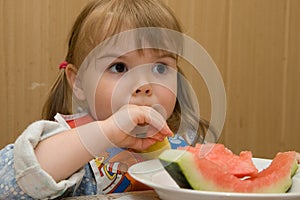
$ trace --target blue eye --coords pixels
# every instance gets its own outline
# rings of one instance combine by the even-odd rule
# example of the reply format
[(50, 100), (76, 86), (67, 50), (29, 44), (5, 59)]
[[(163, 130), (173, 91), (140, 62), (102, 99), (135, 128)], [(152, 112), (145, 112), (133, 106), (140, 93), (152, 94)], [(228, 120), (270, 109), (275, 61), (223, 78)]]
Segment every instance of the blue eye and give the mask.
[(127, 68), (125, 64), (121, 63), (116, 63), (114, 64), (109, 67), (109, 69), (110, 71), (116, 73), (123, 73), (127, 71)]
[(167, 65), (166, 65), (162, 63), (156, 63), (152, 70), (154, 73), (163, 74), (167, 73), (168, 69)]

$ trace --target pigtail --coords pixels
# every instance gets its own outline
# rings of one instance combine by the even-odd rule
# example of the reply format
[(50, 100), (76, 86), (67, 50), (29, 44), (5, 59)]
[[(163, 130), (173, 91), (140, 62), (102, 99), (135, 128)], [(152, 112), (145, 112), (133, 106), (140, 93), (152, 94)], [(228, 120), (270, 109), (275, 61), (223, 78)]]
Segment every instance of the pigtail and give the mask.
[(42, 115), (43, 119), (50, 120), (54, 120), (54, 117), (58, 112), (62, 114), (70, 114), (70, 105), (69, 107), (71, 100), (70, 101), (71, 93), (71, 89), (69, 86), (64, 70), (61, 70), (51, 89), (48, 97), (45, 103), (42, 111)]

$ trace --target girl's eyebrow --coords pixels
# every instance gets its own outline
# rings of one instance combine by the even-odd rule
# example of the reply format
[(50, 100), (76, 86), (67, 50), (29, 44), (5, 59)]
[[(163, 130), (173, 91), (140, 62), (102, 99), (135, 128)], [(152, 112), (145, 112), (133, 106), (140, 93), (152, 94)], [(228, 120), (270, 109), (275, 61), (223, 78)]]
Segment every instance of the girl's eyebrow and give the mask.
[(167, 53), (161, 53), (163, 54), (159, 55), (159, 58), (162, 58), (169, 57), (173, 59), (177, 59), (177, 55), (173, 53), (165, 52)]
[[(96, 58), (99, 59), (110, 58), (119, 59), (126, 58), (126, 55), (125, 54), (121, 55), (116, 53), (109, 53), (102, 55)], [(165, 53), (158, 53), (158, 58), (164, 58), (169, 57), (176, 60), (177, 58), (176, 54), (167, 52), (163, 52)]]

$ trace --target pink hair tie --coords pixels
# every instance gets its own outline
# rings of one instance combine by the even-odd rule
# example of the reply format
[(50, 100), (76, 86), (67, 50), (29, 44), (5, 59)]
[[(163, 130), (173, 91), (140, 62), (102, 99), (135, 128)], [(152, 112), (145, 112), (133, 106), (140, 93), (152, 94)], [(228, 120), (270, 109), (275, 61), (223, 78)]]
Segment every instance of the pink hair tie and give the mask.
[(64, 61), (59, 65), (59, 69), (65, 69), (67, 67), (68, 63), (69, 62)]

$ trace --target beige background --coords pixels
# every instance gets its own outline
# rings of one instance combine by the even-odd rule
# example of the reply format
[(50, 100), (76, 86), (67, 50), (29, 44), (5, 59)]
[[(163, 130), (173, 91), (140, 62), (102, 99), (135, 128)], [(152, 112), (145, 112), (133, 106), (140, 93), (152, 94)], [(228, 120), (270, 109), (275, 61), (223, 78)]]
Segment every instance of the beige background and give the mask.
[[(224, 129), (220, 141), (237, 153), (242, 150), (251, 150), (258, 157), (273, 157), (276, 152), (294, 149), (300, 151), (299, 121), (300, 117), (300, 20), (300, 0), (164, 0), (175, 12), (182, 24), (186, 33), (198, 41), (209, 53), (219, 68), (223, 78), (227, 95), (227, 115)], [(48, 90), (58, 71), (57, 67), (64, 58), (66, 49), (67, 37), (71, 24), (87, 0), (0, 0), (0, 103), (1, 107), (0, 118), (0, 147), (13, 142), (27, 125), (40, 118), (40, 111)], [(188, 74), (198, 94), (201, 112), (208, 119), (210, 115), (210, 102), (208, 96), (205, 92), (205, 85), (196, 79), (192, 70)]]

